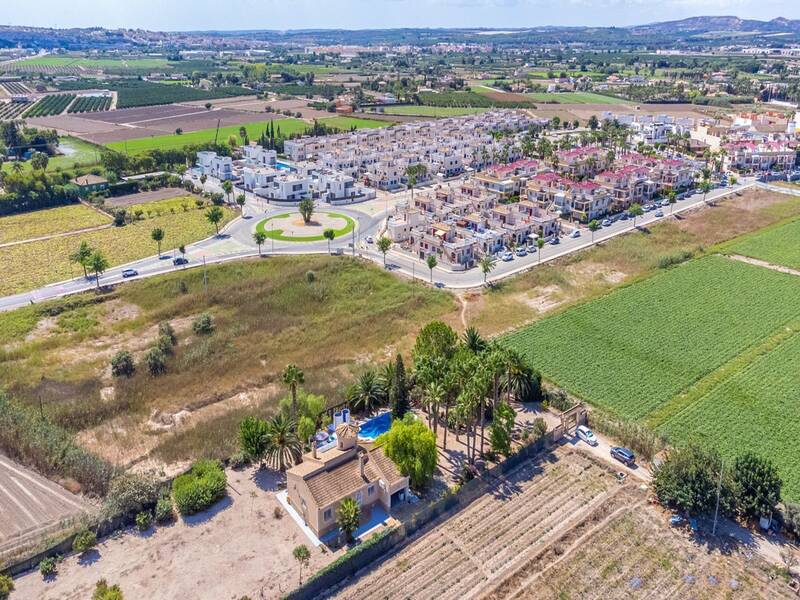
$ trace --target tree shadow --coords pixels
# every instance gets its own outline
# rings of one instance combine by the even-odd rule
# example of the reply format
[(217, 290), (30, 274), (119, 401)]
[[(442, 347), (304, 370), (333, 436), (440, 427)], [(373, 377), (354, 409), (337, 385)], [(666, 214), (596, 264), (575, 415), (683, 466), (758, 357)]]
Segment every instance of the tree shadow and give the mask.
[(194, 527), (205, 523), (213, 518), (220, 513), (232, 506), (233, 502), (230, 496), (226, 495), (225, 497), (210, 508), (192, 515), (184, 516), (182, 518), (184, 524), (190, 527)]
[(89, 566), (97, 562), (100, 558), (100, 553), (95, 547), (81, 554), (78, 559), (78, 564), (84, 567)]
[(268, 492), (276, 492), (286, 487), (286, 478), (285, 473), (266, 468), (256, 468), (251, 475), (251, 479), (261, 491)]

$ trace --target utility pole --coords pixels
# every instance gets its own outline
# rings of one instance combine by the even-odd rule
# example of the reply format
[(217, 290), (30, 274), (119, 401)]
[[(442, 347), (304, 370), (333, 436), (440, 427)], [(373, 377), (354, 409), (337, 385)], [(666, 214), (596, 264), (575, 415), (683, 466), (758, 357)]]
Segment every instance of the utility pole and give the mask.
[(720, 467), (720, 473), (717, 491), (717, 495), (715, 513), (714, 522), (712, 530), (712, 535), (715, 535), (717, 523), (719, 507), (720, 502), (721, 488), (724, 466), (724, 460), (722, 460)]
[(208, 284), (207, 269), (206, 264), (205, 255), (203, 255), (203, 263), (204, 271), (203, 275), (204, 285), (204, 290), (207, 295), (208, 292)]

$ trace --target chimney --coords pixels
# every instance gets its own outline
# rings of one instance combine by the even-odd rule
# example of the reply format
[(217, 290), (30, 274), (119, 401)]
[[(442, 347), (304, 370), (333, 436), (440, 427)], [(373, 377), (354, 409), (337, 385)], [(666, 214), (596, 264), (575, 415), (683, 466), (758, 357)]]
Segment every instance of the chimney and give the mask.
[(359, 469), (362, 480), (366, 480), (365, 473), (366, 453), (359, 453)]

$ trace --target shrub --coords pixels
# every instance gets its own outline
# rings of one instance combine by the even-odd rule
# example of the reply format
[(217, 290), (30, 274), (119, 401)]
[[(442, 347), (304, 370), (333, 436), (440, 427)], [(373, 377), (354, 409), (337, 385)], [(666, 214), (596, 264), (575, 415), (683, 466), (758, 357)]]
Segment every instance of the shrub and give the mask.
[(119, 209), (113, 212), (113, 221), (115, 226), (118, 227), (123, 226), (125, 223), (126, 215), (126, 211), (123, 209)]
[(424, 486), (431, 477), (437, 466), (438, 455), (435, 434), (410, 412), (402, 419), (393, 421), (390, 430), (379, 437), (377, 443), (382, 444), (386, 455), (397, 465), (400, 472), (405, 476), (409, 476), (412, 487), (419, 489)]
[(47, 557), (40, 561), (39, 565), (39, 569), (42, 577), (47, 578), (53, 577), (57, 572), (57, 565), (58, 559), (55, 557)]
[(173, 343), (167, 335), (161, 334), (157, 337), (155, 349), (156, 348), (161, 351), (165, 357), (173, 354), (174, 350), (174, 346)]
[(154, 377), (163, 374), (166, 370), (166, 357), (160, 348), (154, 347), (146, 354), (146, 361), (150, 375)]
[(142, 511), (136, 515), (135, 521), (137, 529), (141, 532), (145, 532), (152, 526), (153, 520), (153, 515), (148, 511)]
[(217, 460), (201, 460), (196, 462), (189, 473), (180, 476), (174, 480), (172, 487), (173, 496), (179, 512), (183, 515), (190, 515), (208, 508), (225, 496), (226, 477), (221, 465)]
[(11, 593), (15, 588), (13, 581), (10, 577), (6, 575), (0, 574), (0, 600), (7, 600)]
[(102, 579), (97, 581), (95, 589), (92, 596), (92, 600), (124, 600), (124, 597), (118, 583), (110, 587), (105, 579)]
[(131, 353), (125, 350), (121, 350), (112, 357), (111, 364), (111, 371), (113, 376), (118, 377), (131, 377), (135, 371), (135, 367), (133, 357)]
[(797, 504), (788, 502), (779, 509), (779, 516), (785, 529), (794, 536), (796, 540), (800, 538), (800, 504)]
[(177, 343), (177, 339), (176, 334), (174, 329), (168, 321), (160, 322), (158, 330), (160, 337), (166, 337), (169, 341), (171, 346), (175, 346)]
[(241, 469), (247, 466), (250, 462), (249, 458), (245, 453), (241, 452), (237, 452), (231, 456), (228, 463), (231, 468), (236, 469)]
[(283, 512), (280, 506), (275, 506), (273, 512), (273, 517), (277, 520), (279, 520), (283, 518)]
[(548, 406), (552, 406), (562, 412), (566, 411), (574, 407), (575, 403), (572, 401), (564, 390), (559, 388), (546, 394)]
[(213, 319), (209, 313), (203, 313), (194, 319), (192, 326), (194, 333), (198, 335), (207, 335), (212, 333), (214, 329)]
[(73, 543), (73, 551), (82, 554), (95, 547), (97, 543), (97, 537), (94, 532), (84, 527), (75, 537)]
[(310, 270), (306, 272), (305, 277), (307, 282), (309, 283), (313, 283), (316, 279), (316, 275), (314, 271)]
[(159, 498), (156, 504), (155, 511), (155, 521), (160, 524), (170, 522), (174, 517), (172, 499), (166, 495)]
[(157, 483), (153, 477), (131, 473), (124, 473), (114, 478), (109, 485), (109, 491), (106, 500), (106, 506), (112, 514), (131, 514), (142, 511), (145, 506), (153, 504), (157, 499)]
[(694, 254), (690, 251), (686, 250), (682, 250), (675, 253), (665, 255), (659, 258), (658, 263), (658, 268), (665, 269), (675, 265), (680, 264), (692, 258)]

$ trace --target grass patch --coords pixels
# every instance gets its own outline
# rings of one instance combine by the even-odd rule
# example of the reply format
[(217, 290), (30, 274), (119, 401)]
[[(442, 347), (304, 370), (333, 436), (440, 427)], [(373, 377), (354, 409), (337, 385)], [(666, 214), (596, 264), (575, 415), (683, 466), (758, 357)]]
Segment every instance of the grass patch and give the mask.
[[(283, 230), (277, 229), (270, 229), (266, 227), (267, 222), (277, 219), (285, 219), (293, 213), (286, 213), (281, 215), (277, 215), (263, 220), (257, 224), (256, 229), (257, 231), (265, 233), (268, 239), (293, 242), (308, 242), (325, 240), (324, 235), (308, 236), (298, 236), (284, 235)], [(348, 233), (352, 232), (355, 227), (355, 221), (346, 215), (335, 213), (324, 213), (332, 217), (344, 219), (347, 223), (344, 227), (334, 230), (335, 237), (340, 237)]]
[(525, 95), (535, 101), (543, 103), (574, 104), (631, 104), (630, 100), (588, 92), (560, 92), (558, 93), (529, 93)]
[[(70, 136), (59, 137), (59, 149), (64, 154), (50, 157), (46, 170), (47, 172), (62, 171), (71, 171), (80, 167), (91, 167), (100, 164), (101, 147), (81, 139)], [(3, 172), (11, 172), (14, 163), (9, 161), (0, 165)], [(23, 172), (28, 174), (31, 170), (30, 161), (21, 162), (23, 168)]]
[(343, 116), (337, 116), (335, 117), (323, 118), (319, 121), (330, 127), (334, 127), (344, 131), (348, 131), (352, 129), (377, 128), (387, 127), (393, 124), (389, 122), (380, 120)]
[(71, 205), (0, 217), (0, 244), (15, 242), (90, 228), (111, 223), (111, 218), (100, 212), (81, 204)]
[[(66, 280), (82, 274), (82, 269), (69, 261), (69, 256), (83, 240), (102, 251), (114, 266), (156, 254), (156, 246), (150, 236), (152, 229), (159, 227), (164, 229), (166, 236), (162, 246), (163, 252), (208, 237), (214, 233), (214, 228), (206, 219), (203, 211), (192, 210), (167, 214), (122, 227), (115, 227), (0, 248), (0, 295), (7, 295), (33, 289), (53, 282)], [(223, 207), (225, 215), (223, 224), (233, 219), (237, 214), (233, 211)]]
[(487, 111), (489, 108), (477, 107), (441, 107), (410, 105), (385, 107), (383, 113), (389, 115), (423, 116), (432, 117), (442, 117), (459, 116), (475, 114)]

